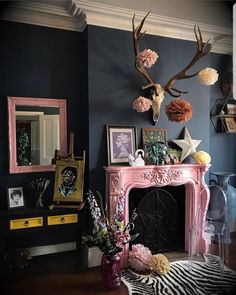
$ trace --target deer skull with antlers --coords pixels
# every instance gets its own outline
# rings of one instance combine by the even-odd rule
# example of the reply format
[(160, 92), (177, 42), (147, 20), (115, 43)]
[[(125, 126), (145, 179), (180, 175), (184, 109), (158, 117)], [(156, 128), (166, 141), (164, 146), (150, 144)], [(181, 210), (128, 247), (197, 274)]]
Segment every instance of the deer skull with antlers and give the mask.
[[(150, 68), (156, 61), (158, 57), (157, 53), (149, 49), (145, 49), (141, 53), (139, 44), (146, 31), (141, 32), (146, 19), (150, 13), (149, 11), (136, 28), (135, 25), (135, 13), (132, 20), (133, 34), (133, 41), (135, 56), (135, 67), (139, 73), (140, 73), (144, 76), (148, 83), (148, 84), (142, 87), (142, 89), (151, 89), (150, 97), (148, 98), (141, 96), (133, 102), (133, 108), (140, 112), (148, 111), (151, 107), (153, 111), (153, 119), (154, 123), (159, 121), (161, 105), (164, 99), (164, 93), (166, 92), (174, 98), (180, 98), (181, 95), (187, 93), (186, 91), (182, 91), (174, 87), (174, 83), (178, 80), (191, 78), (197, 75), (201, 83), (207, 85), (213, 85), (218, 79), (218, 74), (216, 70), (212, 68), (206, 68), (193, 74), (187, 74), (188, 70), (201, 58), (206, 55), (211, 51), (212, 45), (208, 41), (204, 43), (202, 39), (202, 35), (199, 27), (195, 25), (194, 28), (194, 32), (197, 43), (197, 49), (195, 54), (191, 61), (178, 73), (171, 77), (167, 83), (162, 86), (154, 81), (150, 76), (146, 68)], [(176, 99), (171, 106), (172, 110), (174, 107), (174, 112), (178, 113), (178, 110), (182, 112), (186, 109), (190, 113), (182, 119), (175, 119), (168, 116), (171, 121), (180, 122), (186, 121), (192, 117), (192, 109), (189, 103), (182, 99)]]

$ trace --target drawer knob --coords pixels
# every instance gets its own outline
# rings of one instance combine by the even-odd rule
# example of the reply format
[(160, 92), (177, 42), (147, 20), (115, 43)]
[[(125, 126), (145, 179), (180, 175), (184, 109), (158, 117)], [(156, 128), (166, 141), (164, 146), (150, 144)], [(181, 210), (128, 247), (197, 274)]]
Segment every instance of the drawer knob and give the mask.
[(29, 221), (27, 219), (24, 223), (25, 226), (29, 226)]
[(62, 224), (64, 221), (65, 223), (65, 218), (63, 216), (61, 219)]

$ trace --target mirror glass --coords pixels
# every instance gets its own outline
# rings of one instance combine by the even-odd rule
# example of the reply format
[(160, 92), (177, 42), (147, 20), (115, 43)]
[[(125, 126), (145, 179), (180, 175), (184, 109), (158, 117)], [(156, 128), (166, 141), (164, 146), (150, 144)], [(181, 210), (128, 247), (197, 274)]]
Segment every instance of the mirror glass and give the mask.
[(9, 133), (9, 147), (10, 163), (9, 167), (10, 173), (23, 173), (28, 172), (51, 171), (55, 170), (55, 165), (52, 165), (52, 161), (55, 155), (56, 150), (60, 151), (60, 156), (65, 156), (67, 152), (66, 115), (66, 100), (62, 99), (25, 98), (19, 97), (8, 97), (8, 111)]

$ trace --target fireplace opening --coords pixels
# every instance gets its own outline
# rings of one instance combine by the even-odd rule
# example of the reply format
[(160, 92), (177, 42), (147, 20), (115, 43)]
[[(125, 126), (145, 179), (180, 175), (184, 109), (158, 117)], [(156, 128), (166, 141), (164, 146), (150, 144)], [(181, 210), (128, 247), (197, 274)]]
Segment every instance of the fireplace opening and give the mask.
[(135, 208), (137, 209), (138, 216), (135, 222), (135, 227), (132, 233), (139, 233), (139, 236), (134, 241), (130, 243), (130, 247), (134, 244), (142, 244), (150, 249), (153, 254), (171, 251), (184, 251), (185, 223), (185, 188), (184, 184), (179, 186), (152, 187), (146, 188), (133, 188), (129, 193), (129, 217)]

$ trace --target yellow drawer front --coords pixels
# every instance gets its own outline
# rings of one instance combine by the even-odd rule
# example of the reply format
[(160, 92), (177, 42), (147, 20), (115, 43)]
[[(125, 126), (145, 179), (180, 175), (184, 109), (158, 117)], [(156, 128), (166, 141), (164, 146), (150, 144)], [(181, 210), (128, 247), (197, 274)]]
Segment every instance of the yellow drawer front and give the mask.
[(76, 214), (67, 214), (65, 215), (60, 215), (52, 216), (48, 216), (47, 221), (48, 221), (48, 225), (56, 225), (72, 223), (76, 223), (78, 220), (78, 215)]
[(21, 229), (36, 227), (43, 226), (43, 217), (34, 217), (32, 218), (28, 218), (20, 219), (10, 220), (10, 230)]

